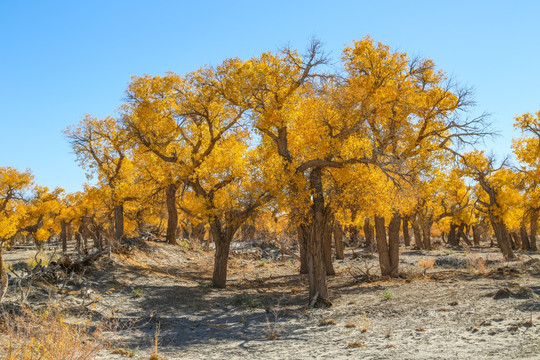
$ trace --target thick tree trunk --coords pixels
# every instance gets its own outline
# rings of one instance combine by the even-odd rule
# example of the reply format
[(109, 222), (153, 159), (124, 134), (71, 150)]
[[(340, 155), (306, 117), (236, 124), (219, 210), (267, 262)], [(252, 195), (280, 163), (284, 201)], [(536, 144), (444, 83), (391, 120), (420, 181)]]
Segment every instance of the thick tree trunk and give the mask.
[(374, 246), (374, 229), (373, 225), (370, 224), (370, 220), (367, 216), (364, 220), (364, 224), (363, 228), (365, 236), (366, 242), (366, 247), (371, 251), (373, 251)]
[(405, 246), (410, 246), (410, 242), (409, 225), (409, 217), (407, 216), (403, 216), (402, 221), (402, 229), (404, 241)]
[(384, 217), (379, 216), (375, 216), (375, 234), (378, 252), (379, 258), (379, 263), (381, 270), (382, 276), (392, 276), (392, 269), (390, 257), (388, 243), (387, 245), (386, 232), (385, 221)]
[(530, 221), (530, 237), (529, 241), (530, 245), (530, 250), (534, 251), (538, 251), (537, 245), (536, 242), (536, 237), (538, 226), (538, 222), (539, 210), (534, 210), (531, 212)]
[(521, 224), (520, 229), (521, 245), (521, 249), (524, 250), (530, 250), (531, 246), (529, 241), (529, 237), (527, 233), (527, 230), (525, 224)]
[(458, 246), (459, 244), (459, 238), (460, 237), (456, 236), (456, 231), (457, 225), (453, 223), (451, 223), (450, 226), (450, 228), (448, 236), (448, 244), (452, 246)]
[(332, 258), (332, 245), (333, 223), (331, 220), (326, 220), (326, 228), (324, 233), (323, 254), (325, 263), (326, 275), (331, 276), (335, 275), (335, 271), (333, 267)]
[(423, 242), (421, 233), (420, 228), (417, 223), (412, 223), (412, 227), (415, 240), (415, 243), (416, 247), (420, 250), (424, 249), (424, 244)]
[(391, 269), (390, 275), (394, 277), (398, 275), (399, 269), (399, 236), (401, 220), (400, 214), (395, 212), (389, 224), (388, 231), (389, 254)]
[(311, 232), (307, 244), (307, 258), (308, 270), (309, 292), (309, 303), (310, 307), (330, 306), (331, 302), (328, 299), (328, 292), (323, 254), (323, 249), (324, 235), (327, 230), (327, 216), (325, 213), (324, 197), (322, 179), (322, 172), (320, 168), (313, 168), (310, 174), (310, 187), (313, 191), (312, 213)]
[(474, 246), (479, 246), (480, 244), (481, 239), (480, 230), (478, 227), (478, 225), (474, 225), (473, 227), (472, 225), (473, 238), (473, 242)]
[(123, 205), (118, 205), (114, 208), (114, 212), (115, 234), (115, 240), (120, 243), (124, 235), (124, 216)]
[(214, 268), (213, 272), (212, 283), (213, 287), (220, 288), (226, 288), (228, 258), (230, 247), (230, 243), (232, 239), (227, 239), (222, 235), (218, 235), (216, 239), (214, 236), (215, 249), (216, 247), (214, 258)]
[(297, 235), (299, 244), (300, 256), (300, 274), (308, 274), (307, 257), (307, 243), (309, 236), (309, 231), (306, 227), (301, 225), (297, 227)]
[(344, 258), (344, 254), (343, 237), (343, 229), (340, 223), (336, 220), (334, 223), (334, 231), (335, 249), (336, 259), (341, 260), (345, 259)]
[(465, 231), (467, 228), (466, 224), (462, 222), (458, 229), (458, 241), (459, 243), (459, 239), (463, 239), (465, 243), (469, 246), (472, 246), (472, 244), (469, 239), (466, 232)]
[(178, 216), (178, 212), (176, 204), (176, 196), (177, 188), (176, 184), (169, 184), (166, 189), (166, 200), (168, 217), (167, 221), (167, 225), (166, 242), (173, 245), (177, 245), (177, 238)]
[(497, 241), (499, 247), (504, 256), (507, 260), (511, 260), (515, 258), (512, 248), (507, 229), (502, 219), (490, 212), (490, 219)]
[(424, 249), (428, 250), (432, 250), (431, 239), (431, 230), (432, 224), (428, 222), (426, 222), (422, 227), (423, 237), (422, 235), (423, 239)]

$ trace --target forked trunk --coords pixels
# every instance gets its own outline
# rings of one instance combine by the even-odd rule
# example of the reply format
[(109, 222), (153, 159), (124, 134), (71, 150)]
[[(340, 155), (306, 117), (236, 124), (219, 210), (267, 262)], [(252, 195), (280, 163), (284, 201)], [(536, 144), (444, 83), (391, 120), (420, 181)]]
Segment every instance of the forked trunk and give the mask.
[(343, 229), (340, 223), (336, 220), (334, 223), (334, 231), (335, 249), (336, 259), (341, 260), (345, 259), (344, 258), (344, 254), (343, 237)]
[(169, 184), (166, 189), (166, 200), (168, 217), (167, 221), (167, 225), (166, 242), (173, 245), (177, 245), (177, 238), (178, 216), (178, 212), (176, 204), (176, 198), (177, 186), (174, 184)]

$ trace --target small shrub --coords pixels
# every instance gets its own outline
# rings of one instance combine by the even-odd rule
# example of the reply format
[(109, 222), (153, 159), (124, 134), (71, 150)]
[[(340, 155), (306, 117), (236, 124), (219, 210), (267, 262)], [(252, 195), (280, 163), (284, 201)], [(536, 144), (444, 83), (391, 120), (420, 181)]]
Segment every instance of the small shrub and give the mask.
[(131, 288), (132, 291), (131, 292), (132, 297), (136, 298), (141, 297), (142, 297), (143, 293), (143, 292), (142, 288)]
[(393, 299), (393, 295), (390, 289), (385, 289), (383, 292), (383, 297), (387, 300)]
[(261, 306), (261, 301), (257, 298), (252, 297), (247, 294), (237, 294), (232, 298), (231, 303), (234, 306), (243, 306), (252, 307), (252, 308)]
[(335, 325), (335, 321), (336, 320), (332, 319), (323, 318), (319, 324), (319, 326), (324, 326)]

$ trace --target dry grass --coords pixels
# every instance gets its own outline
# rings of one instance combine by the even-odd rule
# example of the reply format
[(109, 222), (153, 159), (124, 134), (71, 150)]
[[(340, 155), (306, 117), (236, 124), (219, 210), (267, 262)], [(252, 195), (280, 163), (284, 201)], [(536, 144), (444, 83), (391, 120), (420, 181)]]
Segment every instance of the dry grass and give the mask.
[(0, 353), (8, 360), (24, 359), (29, 360), (37, 359), (56, 360), (79, 360), (92, 359), (102, 350), (106, 348), (102, 328), (91, 326), (89, 321), (74, 323), (65, 322), (63, 315), (51, 307), (41, 312), (24, 309), (21, 315), (12, 315), (4, 314), (2, 328), (2, 340), (0, 344)]

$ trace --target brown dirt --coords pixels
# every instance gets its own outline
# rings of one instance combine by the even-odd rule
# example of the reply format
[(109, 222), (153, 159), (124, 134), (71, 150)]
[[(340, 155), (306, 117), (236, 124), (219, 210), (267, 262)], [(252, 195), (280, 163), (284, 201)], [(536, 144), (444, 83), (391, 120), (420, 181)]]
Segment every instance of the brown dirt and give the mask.
[[(403, 249), (401, 253), (402, 279), (378, 279), (377, 258), (362, 254), (354, 260), (349, 252), (345, 261), (335, 261), (336, 276), (328, 278), (333, 307), (326, 309), (307, 309), (307, 279), (298, 274), (298, 263), (234, 257), (229, 260), (228, 288), (220, 290), (211, 288), (212, 253), (159, 243), (148, 243), (126, 255), (113, 255), (112, 259), (103, 258), (83, 275), (79, 275), (60, 292), (53, 293), (51, 285), (34, 284), (32, 303), (54, 301), (74, 318), (91, 314), (95, 322), (114, 322), (116, 331), (110, 334), (111, 348), (101, 354), (101, 359), (123, 359), (130, 355), (148, 359), (158, 341), (157, 351), (164, 359), (327, 358), (343, 359), (353, 357), (368, 359), (540, 359), (540, 262), (538, 254), (521, 253), (519, 261), (507, 263), (501, 260), (498, 250), (485, 248), (423, 252)], [(5, 254), (8, 264), (25, 257), (16, 252)], [(19, 296), (11, 286), (5, 302), (16, 302)], [(494, 296), (502, 289), (529, 296)], [(360, 282), (369, 267), (370, 282)]]

